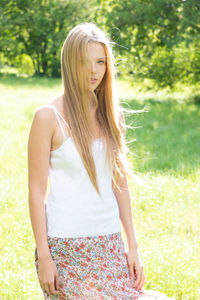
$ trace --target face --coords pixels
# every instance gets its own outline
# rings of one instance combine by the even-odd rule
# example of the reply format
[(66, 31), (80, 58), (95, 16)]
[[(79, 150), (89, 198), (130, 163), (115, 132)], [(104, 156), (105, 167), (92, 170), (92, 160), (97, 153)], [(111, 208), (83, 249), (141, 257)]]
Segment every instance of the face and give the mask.
[(88, 45), (88, 54), (91, 61), (91, 74), (90, 79), (91, 87), (93, 91), (98, 87), (102, 80), (106, 71), (106, 60), (104, 47), (99, 43), (97, 42), (90, 42)]

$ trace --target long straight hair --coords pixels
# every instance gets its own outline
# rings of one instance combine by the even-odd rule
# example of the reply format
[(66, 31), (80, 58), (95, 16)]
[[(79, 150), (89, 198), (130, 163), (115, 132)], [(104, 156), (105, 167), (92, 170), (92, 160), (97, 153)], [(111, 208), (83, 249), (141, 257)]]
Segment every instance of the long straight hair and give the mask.
[[(100, 192), (97, 182), (97, 177), (94, 159), (92, 153), (92, 143), (94, 138), (92, 134), (89, 106), (91, 100), (96, 109), (96, 117), (102, 132), (106, 147), (106, 157), (111, 169), (113, 175), (112, 179), (115, 187), (119, 188), (119, 180), (126, 174), (132, 174), (126, 156), (127, 149), (125, 141), (125, 125), (121, 107), (116, 93), (114, 62), (114, 57), (112, 51), (111, 44), (109, 39), (105, 32), (100, 29), (96, 24), (85, 22), (74, 27), (67, 36), (64, 42), (61, 53), (61, 70), (64, 92), (64, 107), (71, 132), (74, 142), (82, 160), (91, 181), (99, 196)], [(100, 43), (104, 48), (106, 59), (106, 71), (100, 84), (93, 92), (90, 87), (91, 73), (90, 59), (88, 56), (87, 47), (90, 42)]]

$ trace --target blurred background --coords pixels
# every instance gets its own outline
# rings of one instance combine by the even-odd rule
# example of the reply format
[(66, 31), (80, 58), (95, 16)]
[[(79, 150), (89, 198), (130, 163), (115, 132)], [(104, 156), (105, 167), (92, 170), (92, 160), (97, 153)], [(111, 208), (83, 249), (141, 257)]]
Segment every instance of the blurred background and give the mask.
[(200, 142), (200, 0), (128, 0), (124, 1), (114, 0), (39, 0), (0, 0), (0, 7), (0, 184), (0, 258), (1, 264), (0, 279), (0, 299), (44, 299), (38, 282), (34, 264), (34, 254), (35, 244), (30, 223), (28, 206), (27, 159), (27, 145), (30, 128), (35, 110), (40, 106), (48, 102), (62, 92), (62, 85), (60, 75), (60, 53), (65, 37), (74, 26), (82, 22), (93, 22), (106, 32), (111, 39), (115, 60), (115, 70), (117, 82), (117, 91), (121, 104), (124, 108), (138, 110), (147, 107), (149, 111), (133, 114), (125, 113), (126, 124), (132, 126), (126, 132), (129, 160), (137, 176), (135, 180), (129, 179), (133, 216), (140, 254), (145, 270), (146, 280), (144, 288), (158, 290), (178, 299), (200, 299), (200, 200), (200, 158), (199, 154)]
[(150, 79), (160, 87), (172, 87), (178, 82), (194, 84), (198, 83), (200, 78), (200, 27), (199, 23), (200, 15), (200, 2), (196, 0), (142, 0), (130, 0), (123, 1), (113, 0), (91, 0), (85, 1), (57, 0), (59, 1), (47, 0), (42, 1), (36, 0), (12, 0), (0, 0), (0, 28), (1, 32), (0, 41), (0, 72), (8, 72), (9, 67), (16, 67), (16, 73), (27, 76), (32, 75), (54, 77), (60, 77), (60, 53), (63, 42), (69, 30), (80, 22), (87, 21), (95, 22), (108, 33), (112, 40), (115, 53), (117, 57), (116, 62), (119, 74), (127, 74), (135, 79)]

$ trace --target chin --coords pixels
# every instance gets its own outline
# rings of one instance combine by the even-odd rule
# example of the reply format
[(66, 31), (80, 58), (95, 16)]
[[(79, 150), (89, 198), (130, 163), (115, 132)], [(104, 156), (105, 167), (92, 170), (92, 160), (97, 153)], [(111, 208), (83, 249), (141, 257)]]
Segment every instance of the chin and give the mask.
[(94, 91), (98, 86), (99, 85), (92, 85), (91, 89)]

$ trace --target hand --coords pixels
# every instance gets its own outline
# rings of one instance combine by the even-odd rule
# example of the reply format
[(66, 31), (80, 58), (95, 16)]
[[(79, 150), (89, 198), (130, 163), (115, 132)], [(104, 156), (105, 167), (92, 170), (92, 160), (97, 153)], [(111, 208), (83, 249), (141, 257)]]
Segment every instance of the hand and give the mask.
[(38, 274), (40, 285), (44, 292), (47, 291), (45, 292), (49, 295), (55, 295), (59, 293), (58, 288), (59, 290), (59, 274), (56, 266), (55, 263), (52, 258), (44, 258), (39, 260), (38, 273)]
[(136, 248), (134, 249), (130, 249), (127, 254), (127, 262), (128, 260), (129, 271), (131, 279), (135, 278), (136, 279), (133, 286), (134, 287), (138, 290), (142, 290), (143, 286), (144, 286), (145, 278), (143, 267), (140, 260), (139, 254)]

